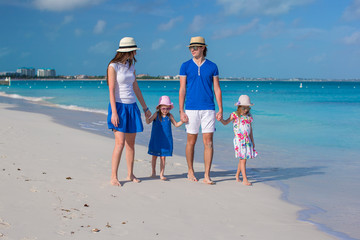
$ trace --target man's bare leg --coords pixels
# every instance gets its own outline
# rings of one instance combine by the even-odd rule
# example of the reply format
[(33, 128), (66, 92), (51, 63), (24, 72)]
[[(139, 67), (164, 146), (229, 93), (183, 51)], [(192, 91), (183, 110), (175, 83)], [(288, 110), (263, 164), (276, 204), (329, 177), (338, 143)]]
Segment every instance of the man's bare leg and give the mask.
[(197, 181), (199, 180), (195, 177), (193, 165), (194, 159), (194, 150), (197, 139), (198, 134), (187, 134), (186, 154), (186, 158), (188, 166), (188, 174), (187, 176), (189, 180), (193, 181)]

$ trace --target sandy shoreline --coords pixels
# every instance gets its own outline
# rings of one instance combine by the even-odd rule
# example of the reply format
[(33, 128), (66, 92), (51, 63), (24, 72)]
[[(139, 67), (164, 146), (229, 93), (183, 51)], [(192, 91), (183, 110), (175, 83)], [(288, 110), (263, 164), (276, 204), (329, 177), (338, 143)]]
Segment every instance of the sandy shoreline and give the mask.
[[(313, 224), (296, 220), (300, 208), (280, 200), (281, 191), (258, 182), (252, 187), (246, 187), (234, 181), (233, 171), (212, 170), (212, 175), (217, 184), (214, 186), (186, 181), (186, 160), (182, 157), (176, 156), (167, 159), (166, 173), (170, 181), (165, 182), (149, 178), (151, 170), (151, 160), (145, 147), (136, 145), (135, 175), (143, 181), (139, 184), (124, 181), (126, 174), (126, 160), (122, 159), (120, 165), (120, 177), (123, 187), (114, 187), (109, 184), (111, 152), (114, 144), (111, 138), (76, 129), (76, 126), (66, 126), (56, 123), (56, 111), (62, 113), (66, 111), (55, 109), (50, 115), (17, 110), (18, 106), (8, 103), (0, 103), (0, 160), (1, 164), (0, 173), (1, 188), (0, 213), (0, 239), (112, 239), (117, 236), (126, 239), (234, 239), (240, 237), (244, 239), (336, 239), (318, 230)], [(203, 172), (203, 164), (195, 163), (195, 169), (200, 177)], [(101, 231), (93, 232), (96, 228)]]

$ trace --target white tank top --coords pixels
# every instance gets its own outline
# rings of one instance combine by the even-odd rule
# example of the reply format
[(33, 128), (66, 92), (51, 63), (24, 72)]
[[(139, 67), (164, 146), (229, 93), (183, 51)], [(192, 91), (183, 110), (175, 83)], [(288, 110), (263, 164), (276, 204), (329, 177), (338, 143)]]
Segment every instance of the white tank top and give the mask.
[(134, 73), (135, 69), (133, 64), (129, 69), (129, 64), (116, 63), (112, 63), (108, 66), (115, 68), (114, 69), (116, 73), (115, 90), (115, 98), (116, 102), (118, 102), (128, 104), (135, 103), (136, 101), (135, 94), (133, 88), (133, 84), (135, 80), (135, 76)]

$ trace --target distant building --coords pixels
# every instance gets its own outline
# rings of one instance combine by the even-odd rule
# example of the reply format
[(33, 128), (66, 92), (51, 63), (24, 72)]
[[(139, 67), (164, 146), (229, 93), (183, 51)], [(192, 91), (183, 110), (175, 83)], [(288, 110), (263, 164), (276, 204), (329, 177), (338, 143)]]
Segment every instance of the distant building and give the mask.
[(180, 79), (180, 75), (177, 75), (172, 78), (174, 79)]
[(164, 79), (168, 80), (172, 78), (171, 76), (163, 76)]
[(17, 71), (16, 71), (20, 76), (29, 77), (35, 77), (35, 69), (33, 68), (29, 68), (24, 67), (17, 69)]
[(50, 68), (46, 69), (38, 69), (37, 72), (37, 76), (40, 77), (54, 77), (56, 76), (56, 72), (55, 69), (51, 69)]
[(5, 77), (18, 77), (21, 75), (19, 73), (15, 72), (0, 72), (0, 76)]

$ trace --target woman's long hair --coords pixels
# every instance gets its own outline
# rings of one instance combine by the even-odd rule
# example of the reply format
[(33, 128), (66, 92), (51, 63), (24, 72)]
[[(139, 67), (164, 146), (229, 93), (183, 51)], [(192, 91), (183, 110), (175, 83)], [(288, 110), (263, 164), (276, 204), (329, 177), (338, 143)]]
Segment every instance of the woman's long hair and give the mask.
[(134, 64), (135, 64), (137, 60), (136, 59), (134, 54), (132, 53), (135, 51), (130, 51), (132, 52), (117, 52), (114, 57), (109, 63), (107, 67), (107, 75), (106, 73), (107, 85), (108, 83), (108, 69), (110, 64), (113, 63), (120, 63), (124, 64), (128, 63), (129, 64), (129, 68)]

